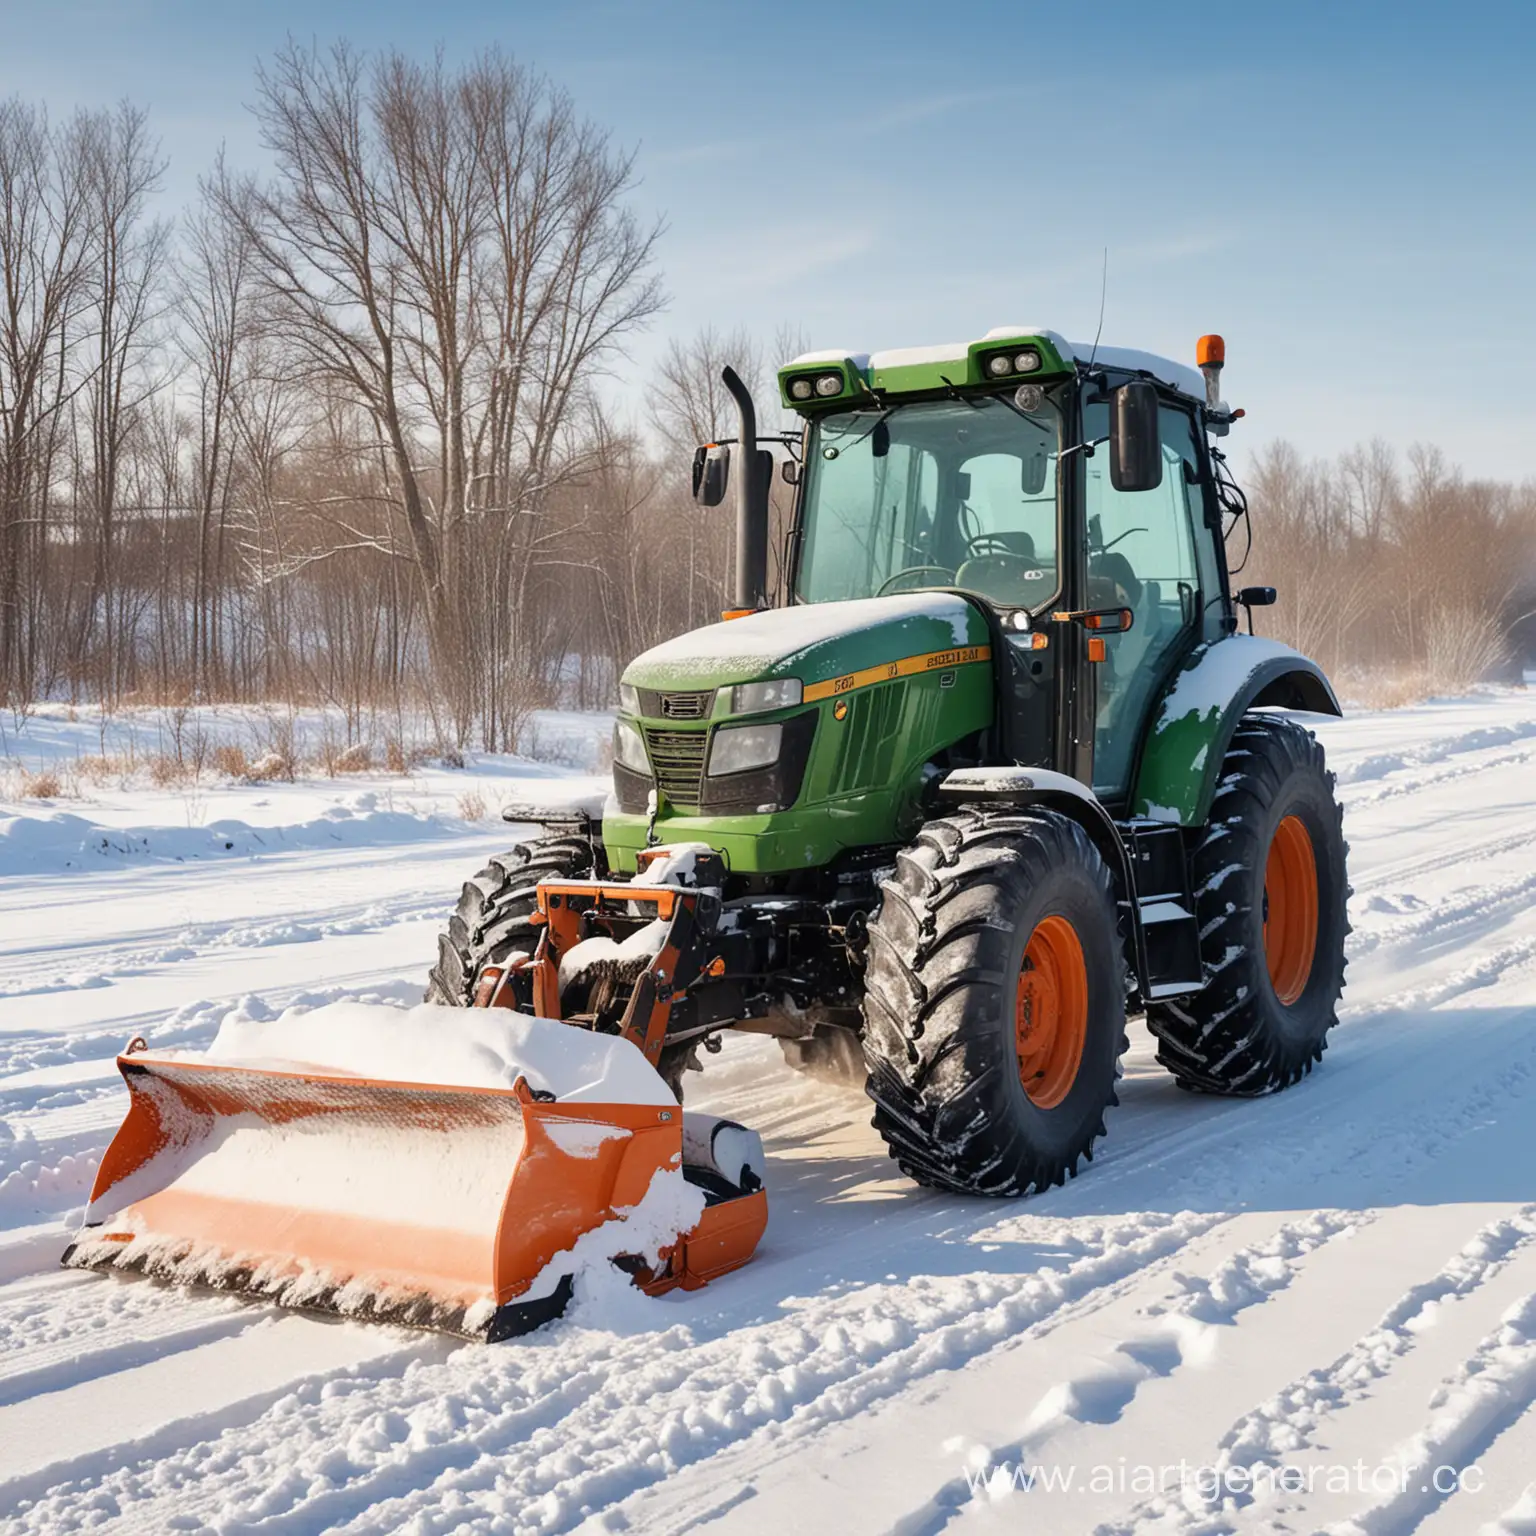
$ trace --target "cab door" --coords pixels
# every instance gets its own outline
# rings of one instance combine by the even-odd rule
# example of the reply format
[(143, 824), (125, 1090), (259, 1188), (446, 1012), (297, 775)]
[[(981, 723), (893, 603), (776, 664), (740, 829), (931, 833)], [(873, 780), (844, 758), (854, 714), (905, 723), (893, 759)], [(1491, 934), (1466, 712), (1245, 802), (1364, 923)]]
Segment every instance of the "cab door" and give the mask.
[[(1127, 607), (1134, 616), (1130, 631), (1106, 637), (1104, 660), (1088, 667), (1095, 688), (1092, 785), (1101, 800), (1122, 803), (1127, 796), (1149, 714), (1172, 672), (1201, 636), (1208, 599), (1219, 594), (1203, 592), (1196, 534), (1205, 532), (1202, 460), (1194, 415), (1184, 406), (1164, 396), (1159, 400), (1159, 429), (1163, 461), (1162, 483), (1152, 491), (1120, 492), (1112, 486), (1107, 445), (1085, 460), (1085, 607)], [(1084, 441), (1105, 438), (1109, 431), (1109, 403), (1089, 400), (1083, 406)]]

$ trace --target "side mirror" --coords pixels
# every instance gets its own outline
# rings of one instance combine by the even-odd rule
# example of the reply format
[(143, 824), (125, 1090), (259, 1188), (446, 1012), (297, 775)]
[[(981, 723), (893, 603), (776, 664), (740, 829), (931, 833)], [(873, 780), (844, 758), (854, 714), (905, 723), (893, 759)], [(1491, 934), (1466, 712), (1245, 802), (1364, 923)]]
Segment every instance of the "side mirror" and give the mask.
[(1242, 589), (1235, 595), (1235, 602), (1250, 608), (1257, 606), (1271, 606), (1277, 602), (1277, 590), (1272, 586), (1250, 586)]
[(725, 497), (729, 479), (730, 448), (710, 443), (696, 448), (692, 465), (692, 494), (695, 501), (706, 507), (718, 507)]
[(1142, 492), (1158, 488), (1162, 483), (1164, 468), (1159, 429), (1157, 394), (1152, 384), (1139, 381), (1125, 384), (1114, 391), (1111, 402), (1110, 429), (1111, 484), (1116, 492)]
[(780, 463), (780, 477), (784, 483), (791, 485), (797, 485), (801, 478), (801, 465), (793, 459), (787, 458)]

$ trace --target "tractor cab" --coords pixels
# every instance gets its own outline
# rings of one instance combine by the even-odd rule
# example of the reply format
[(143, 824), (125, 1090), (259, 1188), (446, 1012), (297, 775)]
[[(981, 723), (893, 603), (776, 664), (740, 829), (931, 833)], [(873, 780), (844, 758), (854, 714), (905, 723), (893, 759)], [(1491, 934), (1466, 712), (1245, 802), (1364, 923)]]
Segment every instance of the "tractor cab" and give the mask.
[(932, 589), (951, 591), (983, 604), (996, 640), (999, 757), (1070, 774), (1117, 808), (1131, 793), (1137, 743), (1165, 680), (1196, 645), (1231, 633), (1236, 623), (1220, 542), (1222, 506), (1207, 430), (1224, 431), (1231, 419), (1214, 394), (1218, 337), (1202, 343), (1211, 384), (1194, 369), (1149, 354), (1109, 348), (1079, 349), (1050, 332), (1002, 330), (969, 345), (854, 355), (812, 353), (780, 371), (781, 402), (801, 419), (799, 493), (785, 562), (789, 603), (821, 603)]

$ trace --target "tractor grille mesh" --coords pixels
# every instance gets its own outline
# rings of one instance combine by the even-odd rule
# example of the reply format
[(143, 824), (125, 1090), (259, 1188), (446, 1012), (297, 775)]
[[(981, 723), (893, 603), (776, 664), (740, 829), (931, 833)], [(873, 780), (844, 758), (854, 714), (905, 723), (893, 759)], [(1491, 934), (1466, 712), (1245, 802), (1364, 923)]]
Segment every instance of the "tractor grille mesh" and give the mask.
[(670, 731), (647, 728), (645, 732), (647, 745), (658, 789), (675, 803), (694, 806), (699, 805), (708, 734), (704, 731)]

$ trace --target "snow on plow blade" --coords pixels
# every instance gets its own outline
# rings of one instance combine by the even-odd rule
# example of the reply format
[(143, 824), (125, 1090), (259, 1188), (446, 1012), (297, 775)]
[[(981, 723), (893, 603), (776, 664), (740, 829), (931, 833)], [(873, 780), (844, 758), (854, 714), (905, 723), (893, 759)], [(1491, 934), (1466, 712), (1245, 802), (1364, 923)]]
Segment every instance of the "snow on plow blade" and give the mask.
[[(489, 1341), (521, 1333), (561, 1313), (572, 1292), (572, 1271), (554, 1262), (582, 1236), (641, 1203), (657, 1174), (683, 1167), (684, 1116), (676, 1105), (547, 1101), (520, 1079), (509, 1089), (375, 1081), (319, 1069), (272, 1070), (139, 1055), (117, 1058), (131, 1097), (128, 1115), (103, 1157), (82, 1230), (63, 1257), (70, 1266), (132, 1271), (372, 1320), (426, 1327)], [(706, 1189), (704, 1214), (654, 1259), (622, 1261), (646, 1291), (695, 1286), (748, 1260), (766, 1223), (766, 1200), (756, 1174), (744, 1164), (727, 1177), (715, 1167), (690, 1180)]]

